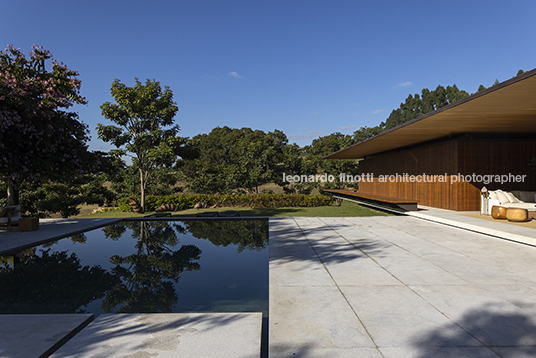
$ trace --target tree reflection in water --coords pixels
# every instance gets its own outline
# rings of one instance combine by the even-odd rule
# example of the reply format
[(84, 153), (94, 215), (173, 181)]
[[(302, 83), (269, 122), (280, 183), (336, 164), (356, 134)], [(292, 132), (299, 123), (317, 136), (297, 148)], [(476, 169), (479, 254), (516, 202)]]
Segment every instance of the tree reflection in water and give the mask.
[[(185, 271), (201, 270), (199, 264), (192, 261), (200, 258), (201, 250), (194, 245), (182, 245), (180, 249), (173, 251), (170, 247), (178, 246), (177, 232), (184, 232), (183, 228), (178, 224), (160, 221), (137, 221), (122, 224), (131, 230), (133, 238), (137, 239), (136, 252), (128, 256), (113, 255), (109, 261), (115, 265), (111, 271), (112, 275), (122, 281), (107, 292), (101, 307), (107, 312), (131, 313), (142, 312), (171, 312), (178, 299), (173, 283), (178, 281), (181, 273)], [(117, 223), (114, 228), (105, 233), (113, 238), (123, 232)]]
[(217, 246), (227, 246), (231, 244), (236, 245), (239, 253), (245, 250), (245, 249), (259, 251), (268, 247), (268, 222), (265, 220), (212, 220), (208, 221), (196, 220), (184, 221), (183, 223), (188, 230), (194, 237), (208, 240)]
[(82, 266), (79, 259), (74, 253), (69, 255), (66, 251), (50, 252), (50, 249), (43, 250), (41, 256), (36, 255), (36, 248), (32, 248), (12, 257), (0, 257), (0, 313), (76, 313), (84, 312), (83, 307), (93, 300), (103, 297), (106, 291), (118, 283), (118, 279), (99, 266)]
[[(107, 270), (98, 265), (82, 265), (82, 261), (76, 254), (65, 251), (53, 251), (53, 243), (25, 250), (14, 257), (0, 257), (0, 313), (65, 313), (84, 312), (90, 302), (102, 299), (101, 309), (107, 312), (134, 313), (141, 312), (171, 312), (179, 300), (174, 286), (178, 281), (182, 272), (200, 270), (199, 260), (202, 252), (196, 245), (180, 245), (179, 235), (190, 233), (196, 238), (208, 240), (216, 246), (236, 245), (239, 253), (245, 250), (260, 251), (268, 246), (268, 224), (266, 220), (195, 220), (187, 221), (136, 221), (116, 223), (101, 229), (107, 239), (117, 241), (129, 240), (125, 235), (131, 236), (135, 241), (134, 249), (130, 255), (122, 256), (114, 255), (107, 260), (114, 266)], [(88, 240), (84, 233), (72, 237), (70, 241), (82, 245), (81, 251)]]

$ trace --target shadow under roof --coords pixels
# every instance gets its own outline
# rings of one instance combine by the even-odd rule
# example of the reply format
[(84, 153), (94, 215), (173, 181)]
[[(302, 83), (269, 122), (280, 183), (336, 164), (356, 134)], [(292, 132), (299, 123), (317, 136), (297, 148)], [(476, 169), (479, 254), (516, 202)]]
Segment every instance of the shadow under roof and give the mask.
[(467, 132), (490, 133), (536, 133), (536, 68), (520, 75), (458, 101), (386, 131), (380, 134), (324, 157), (324, 159), (361, 159), (367, 156), (448, 136)]

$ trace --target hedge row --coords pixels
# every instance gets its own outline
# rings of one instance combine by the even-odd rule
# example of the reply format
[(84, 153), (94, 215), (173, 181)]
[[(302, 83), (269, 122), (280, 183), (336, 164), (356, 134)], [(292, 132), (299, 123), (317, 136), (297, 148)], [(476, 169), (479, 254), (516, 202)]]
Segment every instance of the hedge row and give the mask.
[[(199, 194), (195, 195), (176, 195), (154, 196), (147, 196), (145, 200), (145, 211), (154, 211), (163, 204), (175, 204), (182, 210), (193, 208), (197, 202), (201, 202), (205, 203), (209, 206), (224, 207), (249, 207), (266, 208), (289, 207), (314, 207), (331, 205), (333, 201), (331, 197), (324, 195), (284, 194), (254, 194), (248, 195), (244, 194), (240, 195), (210, 195)], [(123, 198), (118, 200), (118, 206), (123, 212), (132, 211), (128, 198)], [(134, 197), (139, 201), (140, 197)]]

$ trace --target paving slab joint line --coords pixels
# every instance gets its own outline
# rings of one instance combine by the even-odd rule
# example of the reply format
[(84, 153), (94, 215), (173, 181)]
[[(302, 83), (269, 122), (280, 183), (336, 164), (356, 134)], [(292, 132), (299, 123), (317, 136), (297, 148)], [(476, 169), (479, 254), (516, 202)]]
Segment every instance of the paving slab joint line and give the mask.
[(436, 310), (448, 320), (452, 322), (453, 324), (457, 326), (482, 345), (484, 347), (488, 349), (492, 352), (496, 354), (500, 357), (504, 357), (501, 355), (492, 348), (494, 347), (487, 344), (478, 338), (459, 324), (455, 321), (449, 317), (443, 312), (423, 297), (417, 292), (411, 288), (412, 287), (407, 286), (408, 288), (432, 307)]
[[(357, 247), (353, 243), (349, 241), (343, 236), (339, 234), (345, 241), (355, 248), (361, 252), (382, 269), (403, 285), (407, 287), (411, 290), (411, 288), (402, 281), (379, 263), (379, 262), (362, 250)], [(404, 251), (416, 257), (416, 258), (420, 258), (420, 256), (400, 245), (387, 239), (382, 239), (394, 246), (399, 248)], [(430, 261), (427, 260), (428, 263), (439, 269), (443, 270), (443, 268)], [(469, 282), (460, 276), (451, 272), (449, 273), (456, 277), (457, 277), (463, 281)], [(394, 229), (399, 230), (394, 226), (390, 226)], [(336, 232), (338, 230), (332, 229)], [(331, 227), (328, 223), (327, 226)], [(453, 250), (446, 248), (451, 251)], [(422, 240), (429, 241), (424, 239)]]
[[(379, 347), (368, 330), (351, 305), (349, 301), (342, 291), (338, 284), (329, 271), (321, 258), (318, 254), (314, 247), (308, 239), (306, 235), (303, 231), (298, 222), (294, 219), (293, 219), (310, 246), (321, 263), (324, 269), (330, 277), (334, 283), (338, 290), (357, 319), (371, 340), (379, 354), (383, 357), (385, 357), (380, 350)], [(325, 224), (320, 218), (319, 220), (324, 224)], [(339, 236), (341, 235), (336, 232)], [(327, 226), (331, 228), (328, 224)]]
[[(349, 241), (343, 236), (339, 234), (337, 230), (332, 228), (329, 224), (327, 224), (321, 219), (319, 220), (325, 224), (325, 225), (329, 227), (335, 232), (346, 242), (364, 255), (373, 262), (379, 267), (392, 277), (403, 285), (406, 286), (406, 284), (379, 263), (374, 258), (358, 247), (353, 243)], [(416, 256), (415, 254), (408, 250), (388, 240), (385, 240), (393, 245), (398, 247), (406, 251), (411, 254)], [(338, 286), (336, 282), (337, 288)]]
[[(341, 235), (327, 223), (326, 224), (321, 218), (320, 221), (330, 228), (339, 235), (342, 239), (361, 252), (389, 274), (407, 288), (419, 297), (446, 318), (446, 319), (454, 324), (464, 331), (485, 347), (494, 353), (500, 356), (499, 353), (492, 349), (492, 347), (486, 344), (465, 329), (456, 322), (454, 321), (439, 309), (436, 307), (408, 285), (403, 282), (386, 269), (373, 258), (367, 254), (367, 253), (356, 247), (343, 236)], [(353, 309), (348, 300), (342, 291), (337, 283), (334, 279), (313, 247), (315, 253), (332, 279), (346, 301), (350, 307), (369, 335), (371, 339), (380, 353), (381, 354), (379, 348), (373, 340), (364, 324), (362, 323), (357, 314)], [(398, 247), (400, 247), (396, 244), (387, 240), (385, 240)]]
[[(353, 243), (349, 241), (343, 236), (339, 234), (339, 236), (352, 246), (364, 254), (368, 258), (387, 273), (396, 280), (401, 283), (401, 285), (405, 286), (412, 291), (411, 287), (402, 281), (383, 266), (375, 259), (362, 250), (357, 247)], [(399, 248), (420, 259), (420, 257), (411, 251), (389, 240), (385, 239), (385, 241), (390, 243), (390, 244)], [(464, 278), (454, 273), (450, 272), (450, 274), (468, 283)], [(426, 261), (430, 264), (442, 270), (443, 268), (430, 261)], [(391, 226), (395, 229), (397, 227)], [(333, 230), (338, 233), (336, 229)], [(327, 226), (331, 227), (328, 223)]]
[(46, 351), (37, 358), (46, 358), (53, 354), (55, 352), (65, 344), (72, 338), (81, 331), (95, 319), (94, 315), (92, 313), (91, 317), (90, 317), (80, 324), (57, 342)]

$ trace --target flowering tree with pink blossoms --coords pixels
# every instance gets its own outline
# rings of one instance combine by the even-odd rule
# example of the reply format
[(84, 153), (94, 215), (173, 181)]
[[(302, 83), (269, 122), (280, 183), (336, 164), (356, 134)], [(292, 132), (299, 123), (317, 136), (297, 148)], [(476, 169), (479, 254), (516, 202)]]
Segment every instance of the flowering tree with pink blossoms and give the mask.
[[(28, 59), (20, 50), (9, 44), (0, 54), (0, 178), (8, 183), (8, 204), (12, 204), (18, 200), (15, 194), (16, 187), (24, 182), (36, 183), (47, 181), (62, 181), (91, 172), (99, 163), (98, 154), (89, 152), (86, 142), (90, 139), (87, 125), (78, 120), (78, 114), (66, 110), (75, 104), (87, 104), (86, 100), (80, 94), (81, 81), (77, 78), (78, 73), (53, 59), (49, 51), (34, 45)], [(47, 61), (51, 59), (51, 70), (46, 69)]]

